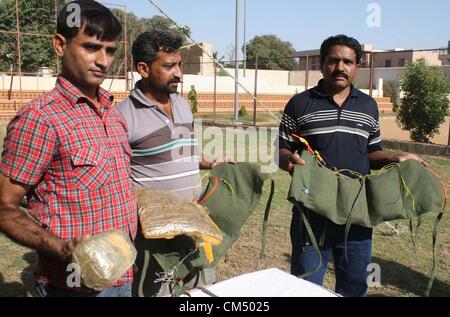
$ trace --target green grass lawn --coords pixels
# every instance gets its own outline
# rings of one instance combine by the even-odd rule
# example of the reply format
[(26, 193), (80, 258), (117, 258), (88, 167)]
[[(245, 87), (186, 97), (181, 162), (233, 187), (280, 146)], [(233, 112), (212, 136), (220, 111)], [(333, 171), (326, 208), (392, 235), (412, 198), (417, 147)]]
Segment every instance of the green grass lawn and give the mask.
[[(257, 113), (256, 120), (256, 125), (267, 124), (275, 125), (279, 122), (270, 114), (266, 112), (264, 113)], [(225, 114), (216, 114), (215, 118), (216, 122), (221, 123), (232, 123), (234, 120), (234, 114)], [(240, 123), (247, 125), (253, 125), (254, 120), (252, 111), (248, 111), (246, 115), (240, 116), (238, 118)], [(194, 115), (196, 119), (201, 119), (209, 121), (214, 121), (214, 114), (210, 113), (198, 113)], [(386, 117), (395, 116), (395, 113), (391, 112), (382, 112), (379, 117)], [(273, 114), (281, 120), (282, 116), (282, 112), (274, 112)]]
[[(265, 123), (273, 124), (277, 124), (278, 120), (268, 113), (257, 113), (256, 120), (257, 125)], [(232, 123), (234, 120), (234, 114), (217, 114), (215, 118), (217, 123)], [(254, 120), (253, 114), (250, 110), (246, 115), (240, 116), (238, 118), (240, 123), (247, 125), (253, 125)], [(195, 119), (201, 119), (209, 121), (214, 121), (214, 114), (208, 113), (206, 114), (195, 114)], [(282, 116), (281, 112), (276, 112), (273, 114), (281, 120)]]
[[(259, 260), (261, 244), (261, 232), (264, 209), (270, 186), (266, 183), (263, 196), (257, 209), (243, 228), (239, 239), (230, 250), (217, 267), (217, 276), (219, 281), (242, 274), (273, 267), (289, 272), (291, 252), (289, 230), (291, 214), (291, 205), (286, 199), (290, 182), (290, 178), (285, 172), (277, 171), (272, 176), (276, 183), (276, 188), (270, 216), (267, 236), (266, 257)], [(381, 288), (370, 288), (368, 296), (422, 296), (425, 290), (432, 264), (431, 237), (435, 214), (427, 214), (420, 229), (418, 237), (418, 257), (416, 258), (410, 238), (410, 233), (406, 232), (396, 235), (384, 224), (380, 225), (374, 229), (373, 244), (373, 262), (379, 264), (381, 268)], [(32, 283), (36, 257), (34, 251), (22, 247), (0, 234), (0, 296), (29, 296)], [(450, 227), (449, 206), (446, 210), (438, 229), (437, 257), (438, 269), (431, 296), (450, 296)], [(443, 158), (425, 156), (431, 167), (437, 174), (441, 176), (448, 188), (450, 184), (450, 160)], [(324, 287), (334, 290), (333, 266), (331, 262), (325, 278)], [(236, 147), (247, 147), (249, 152), (256, 150), (254, 143), (246, 140), (242, 143), (236, 142)], [(390, 223), (400, 229), (409, 225), (408, 221), (395, 221)]]

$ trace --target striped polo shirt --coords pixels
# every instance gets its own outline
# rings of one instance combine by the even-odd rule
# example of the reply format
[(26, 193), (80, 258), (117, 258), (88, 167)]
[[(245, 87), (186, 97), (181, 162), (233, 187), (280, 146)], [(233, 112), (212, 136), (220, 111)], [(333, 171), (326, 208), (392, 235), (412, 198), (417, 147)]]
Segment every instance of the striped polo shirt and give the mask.
[(128, 140), (132, 149), (131, 168), (131, 174), (134, 185), (138, 187), (147, 187), (174, 192), (191, 200), (200, 178), (198, 141), (195, 137), (193, 125), (193, 116), (190, 108), (186, 101), (177, 93), (171, 94), (170, 99), (172, 103), (173, 120), (153, 102), (147, 98), (140, 89), (141, 81), (136, 83), (135, 89), (131, 91), (130, 96), (118, 104), (117, 108), (123, 115), (128, 125)]
[(335, 167), (339, 169), (350, 169), (365, 175), (370, 173), (368, 153), (381, 150), (381, 140), (378, 107), (374, 99), (358, 90), (352, 85), (350, 94), (342, 106), (338, 106), (333, 99), (325, 93), (321, 87), (323, 80), (317, 86), (293, 97), (286, 106), (280, 127), (280, 134), (279, 138), (280, 148), (286, 148), (292, 151), (303, 148), (302, 144), (291, 135), (294, 133), (305, 138), (313, 149), (318, 151), (330, 167)]

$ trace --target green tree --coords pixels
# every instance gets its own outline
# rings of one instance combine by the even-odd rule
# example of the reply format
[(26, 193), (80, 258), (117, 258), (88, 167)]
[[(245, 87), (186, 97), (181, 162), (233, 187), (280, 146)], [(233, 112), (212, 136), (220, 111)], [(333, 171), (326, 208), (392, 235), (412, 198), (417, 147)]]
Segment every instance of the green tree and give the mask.
[(397, 117), (397, 121), (403, 129), (410, 131), (411, 140), (418, 142), (430, 143), (430, 139), (438, 132), (439, 126), (443, 123), (448, 112), (449, 103), (447, 96), (450, 92), (450, 90), (447, 76), (436, 66), (430, 66), (423, 57), (415, 62), (407, 65), (406, 70), (400, 81), (404, 96), (398, 110)]
[[(20, 31), (25, 32), (52, 35), (56, 32), (55, 1), (43, 0), (25, 0), (19, 1), (19, 9)], [(21, 63), (23, 72), (36, 72), (40, 67), (47, 66), (56, 69), (56, 60), (51, 43), (52, 37), (50, 36), (21, 35)], [(9, 70), (11, 62), (11, 55), (15, 55), (14, 58), (17, 58), (16, 45), (16, 36), (13, 34), (0, 34), (0, 70)], [(0, 0), (0, 30), (11, 31), (16, 31), (16, 19), (15, 0)], [(56, 3), (60, 9), (64, 4), (65, 0), (57, 0)]]
[[(171, 21), (164, 17), (156, 15), (150, 18), (138, 18), (134, 13), (128, 12), (125, 14), (123, 10), (117, 9), (111, 9), (113, 13), (125, 28), (125, 18), (126, 16), (127, 36), (127, 53), (129, 57), (128, 64), (128, 71), (133, 71), (132, 59), (130, 58), (132, 50), (132, 43), (138, 36), (140, 34), (146, 31), (150, 31), (154, 29), (170, 29), (179, 34), (183, 40), (183, 46), (189, 43), (187, 35), (191, 34), (190, 28), (187, 26), (182, 26), (180, 31)], [(111, 74), (116, 74), (120, 69), (120, 74), (124, 74), (124, 66), (122, 65), (124, 58), (124, 44), (120, 43), (117, 50), (116, 59), (111, 69)], [(125, 41), (125, 37), (123, 33), (121, 41)]]
[[(21, 63), (23, 72), (37, 72), (39, 68), (44, 66), (51, 67), (56, 71), (56, 58), (54, 54), (51, 41), (53, 35), (56, 31), (55, 0), (19, 0), (19, 7), (20, 31), (24, 32), (44, 34), (48, 36), (43, 36), (21, 35)], [(131, 56), (131, 49), (132, 41), (141, 33), (156, 28), (169, 28), (174, 30), (182, 36), (184, 45), (188, 42), (187, 37), (185, 33), (190, 34), (190, 28), (186, 26), (182, 26), (182, 31), (178, 30), (169, 20), (161, 16), (154, 16), (150, 18), (139, 18), (132, 13), (124, 13), (122, 9), (113, 8), (111, 10), (123, 25), (125, 25), (125, 15), (127, 22), (127, 42), (128, 56)], [(16, 42), (16, 38), (15, 34), (0, 34), (0, 71), (8, 71), (13, 60), (18, 58), (15, 52)], [(15, 0), (0, 0), (0, 30), (16, 32), (16, 21)], [(123, 64), (124, 50), (124, 43), (119, 43), (115, 61), (111, 69), (111, 74), (115, 75), (121, 67), (119, 75), (123, 75), (125, 69)], [(57, 10), (61, 9), (67, 1), (65, 0), (56, 0)], [(132, 70), (131, 58), (128, 58), (128, 71)], [(124, 34), (120, 40), (124, 41)]]
[(245, 106), (243, 104), (240, 108), (240, 110), (238, 112), (238, 116), (241, 117), (246, 117), (247, 115), (247, 111)]
[(258, 55), (258, 69), (281, 70), (293, 70), (297, 68), (297, 61), (293, 58), (295, 50), (290, 42), (283, 41), (274, 35), (263, 35), (261, 36), (256, 36), (246, 45), (247, 53), (247, 65), (250, 69), (255, 67), (255, 60)]
[(191, 108), (192, 113), (197, 113), (198, 111), (198, 106), (197, 93), (194, 85), (191, 85), (191, 88), (188, 94), (188, 98)]

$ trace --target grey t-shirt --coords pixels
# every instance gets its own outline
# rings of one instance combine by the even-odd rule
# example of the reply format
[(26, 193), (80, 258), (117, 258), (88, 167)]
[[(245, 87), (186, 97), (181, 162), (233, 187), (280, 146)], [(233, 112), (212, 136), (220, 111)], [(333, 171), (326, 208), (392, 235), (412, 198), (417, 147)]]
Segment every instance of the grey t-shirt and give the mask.
[(140, 81), (127, 99), (118, 104), (117, 109), (122, 113), (128, 124), (128, 140), (132, 149), (131, 172), (133, 182), (136, 186), (153, 188), (175, 192), (189, 199), (193, 198), (195, 189), (199, 182), (200, 177), (199, 164), (199, 152), (198, 141), (195, 136), (193, 125), (193, 116), (190, 108), (186, 101), (177, 93), (170, 95), (174, 120), (172, 121), (161, 109), (145, 96), (139, 88)]

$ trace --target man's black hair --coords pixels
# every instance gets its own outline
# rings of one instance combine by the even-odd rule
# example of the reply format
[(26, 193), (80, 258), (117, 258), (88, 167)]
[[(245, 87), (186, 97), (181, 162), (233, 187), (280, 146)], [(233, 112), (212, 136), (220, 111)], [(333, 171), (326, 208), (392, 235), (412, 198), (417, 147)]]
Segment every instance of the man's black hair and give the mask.
[[(68, 42), (75, 37), (76, 37), (80, 29), (84, 28), (83, 33), (88, 36), (95, 36), (100, 40), (113, 41), (118, 39), (122, 32), (122, 27), (120, 23), (110, 10), (98, 2), (91, 0), (77, 0), (67, 3), (60, 11), (57, 18), (57, 33), (63, 35)], [(70, 25), (72, 24), (76, 24), (76, 19), (75, 15), (78, 11), (80, 13), (79, 20), (79, 25)], [(72, 8), (78, 6), (79, 10)]]
[(354, 50), (356, 57), (356, 64), (360, 64), (362, 53), (362, 49), (360, 43), (355, 39), (342, 34), (337, 35), (329, 37), (322, 43), (320, 50), (320, 57), (321, 65), (323, 65), (331, 47), (337, 45), (341, 45), (346, 46)]
[(181, 47), (182, 43), (182, 37), (178, 34), (171, 30), (154, 29), (154, 30), (145, 32), (139, 35), (133, 43), (132, 50), (133, 57), (135, 66), (140, 62), (144, 62), (149, 65), (156, 59), (156, 54), (160, 51), (170, 53), (177, 51)]

